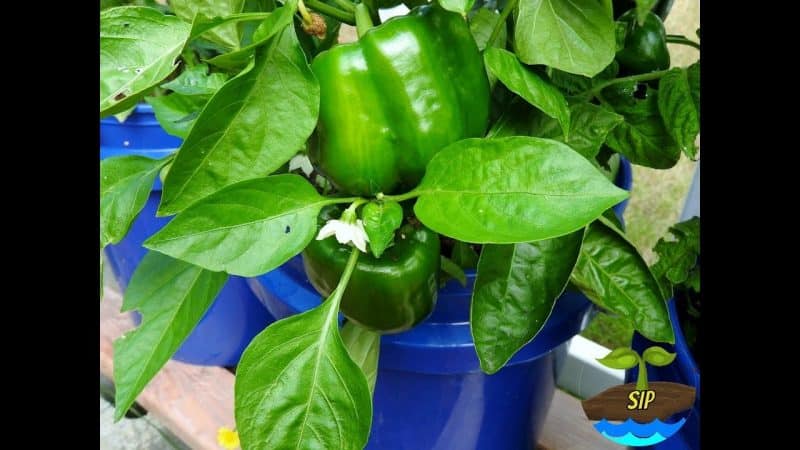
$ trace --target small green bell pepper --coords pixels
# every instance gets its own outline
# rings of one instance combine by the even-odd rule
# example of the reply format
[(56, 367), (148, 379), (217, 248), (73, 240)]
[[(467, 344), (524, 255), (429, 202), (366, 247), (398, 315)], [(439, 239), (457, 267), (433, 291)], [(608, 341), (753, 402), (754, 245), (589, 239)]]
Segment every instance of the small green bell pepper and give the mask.
[(394, 18), (366, 32), (358, 42), (336, 46), (319, 54), (312, 64), (312, 69), (320, 84), (320, 109), (316, 141), (310, 145), (309, 156), (319, 171), (328, 177), (336, 187), (347, 194), (368, 196), (381, 192), (389, 194), (414, 187), (424, 174), (425, 167), (434, 154), (449, 144), (465, 138), (483, 136), (487, 127), (489, 111), (489, 85), (482, 59), (466, 22), (459, 14), (446, 11), (436, 5), (425, 5), (413, 10), (406, 16)]
[(659, 17), (651, 12), (648, 13), (643, 26), (638, 25), (636, 17), (636, 11), (633, 9), (628, 11), (619, 18), (618, 22), (623, 24), (627, 30), (624, 47), (615, 55), (623, 72), (627, 74), (640, 74), (655, 71), (668, 69), (670, 65), (670, 57), (666, 40), (666, 33), (663, 23)]
[[(382, 333), (398, 333), (412, 328), (430, 315), (436, 303), (438, 291), (437, 278), (440, 262), (440, 242), (437, 234), (417, 222), (404, 224), (396, 231), (394, 245), (389, 247), (380, 258), (375, 258), (371, 253), (361, 254), (341, 301), (341, 312), (349, 319), (361, 326)], [(328, 297), (336, 287), (352, 250), (351, 246), (339, 244), (333, 236), (326, 239), (312, 241), (303, 252), (304, 269), (309, 280), (321, 296)], [(319, 217), (319, 227), (330, 219), (338, 219), (343, 208), (335, 205), (324, 208)]]

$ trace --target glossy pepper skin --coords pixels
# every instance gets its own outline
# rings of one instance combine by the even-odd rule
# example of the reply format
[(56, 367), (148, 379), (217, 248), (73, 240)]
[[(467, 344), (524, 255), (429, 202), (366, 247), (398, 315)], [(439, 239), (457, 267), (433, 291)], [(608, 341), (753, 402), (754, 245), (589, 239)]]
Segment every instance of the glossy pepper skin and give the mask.
[(640, 74), (655, 71), (668, 69), (670, 65), (670, 57), (666, 41), (666, 33), (663, 23), (659, 17), (651, 12), (647, 16), (642, 27), (637, 23), (635, 9), (628, 11), (617, 20), (627, 28), (624, 48), (615, 55), (623, 71), (629, 74)]
[(320, 85), (320, 107), (316, 144), (311, 145), (310, 156), (318, 170), (327, 176), (337, 188), (348, 194), (368, 196), (382, 192), (387, 194), (414, 187), (422, 177), (427, 163), (434, 154), (449, 144), (465, 138), (483, 136), (486, 130), (489, 112), (489, 85), (481, 57), (465, 20), (458, 14), (446, 11), (435, 5), (426, 5), (413, 10), (406, 16), (393, 18), (367, 32), (355, 43), (340, 45), (320, 54), (311, 65)]
[[(440, 261), (440, 244), (438, 235), (421, 224), (416, 225), (404, 224), (395, 234), (395, 243), (385, 251), (379, 259), (368, 253), (361, 254), (341, 301), (341, 312), (349, 319), (366, 328), (386, 334), (402, 332), (415, 326), (429, 316), (435, 306), (438, 292), (437, 277)], [(304, 268), (309, 280), (318, 292), (325, 297), (329, 296), (336, 287), (343, 272), (352, 247), (338, 243), (334, 236), (323, 240), (314, 240), (303, 252)], [(323, 208), (318, 222), (321, 227), (328, 219), (338, 219), (342, 209), (337, 206)]]

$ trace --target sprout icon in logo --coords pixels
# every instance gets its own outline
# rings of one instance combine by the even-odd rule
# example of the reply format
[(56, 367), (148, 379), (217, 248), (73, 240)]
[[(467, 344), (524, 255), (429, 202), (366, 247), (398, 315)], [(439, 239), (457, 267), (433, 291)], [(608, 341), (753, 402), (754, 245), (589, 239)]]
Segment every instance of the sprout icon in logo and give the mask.
[(693, 387), (677, 383), (667, 382), (656, 382), (648, 383), (646, 365), (661, 366), (669, 365), (677, 356), (657, 346), (646, 348), (641, 356), (630, 348), (617, 348), (598, 361), (608, 367), (618, 369), (630, 369), (638, 365), (638, 377), (637, 382), (612, 387), (597, 395), (581, 403), (588, 420), (598, 421), (594, 426), (596, 430), (609, 440), (621, 445), (638, 447), (658, 444), (674, 435), (684, 424), (695, 399), (696, 392)]

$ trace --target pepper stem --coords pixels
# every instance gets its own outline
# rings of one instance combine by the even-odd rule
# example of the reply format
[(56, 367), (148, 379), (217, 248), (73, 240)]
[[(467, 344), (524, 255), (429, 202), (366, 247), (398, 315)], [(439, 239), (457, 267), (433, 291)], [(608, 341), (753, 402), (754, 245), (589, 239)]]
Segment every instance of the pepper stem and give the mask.
[(370, 29), (374, 26), (370, 11), (366, 4), (362, 3), (358, 3), (355, 7), (355, 19), (358, 37), (360, 38)]
[(298, 0), (298, 11), (302, 18), (303, 23), (307, 26), (311, 25), (313, 23), (313, 19), (306, 7), (303, 0)]
[(349, 282), (351, 276), (355, 268), (360, 252), (358, 248), (353, 247), (351, 254), (347, 262), (343, 273), (337, 286), (329, 298), (329, 301), (334, 302), (336, 306), (331, 310), (338, 312), (340, 302), (344, 292)]

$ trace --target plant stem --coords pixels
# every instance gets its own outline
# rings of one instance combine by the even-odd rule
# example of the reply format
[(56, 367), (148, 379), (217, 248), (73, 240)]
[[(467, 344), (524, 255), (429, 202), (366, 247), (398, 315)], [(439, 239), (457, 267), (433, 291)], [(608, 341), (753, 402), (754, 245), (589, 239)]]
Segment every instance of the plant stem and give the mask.
[(360, 38), (370, 29), (374, 26), (370, 11), (366, 4), (362, 2), (356, 5), (355, 10), (355, 20), (357, 31), (358, 37)]
[(352, 203), (359, 200), (366, 202), (367, 200), (360, 197), (328, 197), (325, 205), (335, 204), (348, 203)]
[(354, 12), (355, 10), (355, 5), (352, 3), (346, 0), (333, 0), (334, 3), (340, 8), (346, 11), (350, 12)]
[(638, 374), (636, 386), (636, 390), (644, 391), (648, 390), (648, 384), (646, 363), (644, 358), (638, 357)]
[(319, 0), (305, 0), (305, 5), (316, 11), (329, 16), (350, 25), (355, 25), (355, 18), (353, 13), (339, 9), (324, 3)]
[(669, 69), (666, 70), (656, 71), (648, 73), (628, 76), (627, 77), (617, 78), (601, 83), (575, 97), (580, 97), (588, 94), (595, 96), (600, 92), (607, 87), (615, 84), (633, 81), (639, 82), (640, 81), (646, 81), (658, 79), (665, 75), (669, 72)]
[(666, 42), (669, 43), (680, 44), (690, 46), (700, 50), (700, 44), (685, 37), (680, 35), (667, 35)]
[(359, 256), (361, 252), (357, 247), (353, 247), (343, 273), (336, 288), (328, 299), (336, 304), (331, 311), (338, 312), (340, 302), (344, 292), (349, 282), (351, 276), (354, 270)]
[[(500, 15), (500, 17), (492, 32), (489, 39), (486, 44), (485, 48), (490, 48), (492, 46), (499, 35), (501, 28), (506, 26), (506, 20), (517, 4), (519, 0), (508, 0), (505, 6)], [(505, 48), (505, 43), (503, 43), (503, 48)]]
[(386, 195), (382, 193), (377, 194), (376, 197), (379, 200), (386, 200), (398, 202), (402, 202), (402, 201), (417, 197), (421, 194), (415, 190), (413, 190), (406, 193), (397, 195)]

